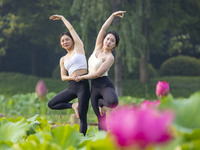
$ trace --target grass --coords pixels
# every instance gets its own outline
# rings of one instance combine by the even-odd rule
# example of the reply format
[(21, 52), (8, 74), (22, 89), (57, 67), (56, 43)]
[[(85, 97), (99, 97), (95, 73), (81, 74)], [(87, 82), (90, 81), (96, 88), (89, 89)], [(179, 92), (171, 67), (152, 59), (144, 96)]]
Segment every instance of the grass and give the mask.
[(139, 83), (141, 82), (137, 80), (130, 81), (130, 80), (123, 82), (123, 91), (124, 95), (129, 95), (129, 96), (142, 98), (149, 99), (155, 99), (157, 98), (156, 93), (156, 85), (158, 81), (165, 81), (169, 83), (170, 87), (170, 93), (175, 97), (188, 97), (193, 93), (200, 90), (200, 76), (196, 77), (192, 77), (176, 76), (169, 76), (165, 77), (161, 77), (151, 78), (147, 83), (143, 84)]
[[(34, 104), (27, 105), (29, 98), (21, 99), (24, 97), (17, 99), (12, 96), (19, 94), (35, 93), (35, 87), (37, 83), (40, 79), (44, 80), (49, 92), (49, 99), (54, 95), (59, 92), (67, 88), (68, 84), (67, 82), (62, 82), (61, 80), (48, 78), (41, 78), (33, 76), (23, 74), (15, 73), (0, 73), (0, 97), (1, 104), (0, 109), (0, 113), (4, 113), (7, 117), (11, 117), (15, 118), (20, 115), (13, 114), (11, 110), (14, 110), (10, 107), (16, 103), (19, 104), (20, 110), (22, 110), (22, 106), (37, 110), (36, 106), (37, 100)], [(156, 92), (156, 85), (158, 81), (165, 81), (169, 82), (171, 94), (175, 97), (189, 97), (193, 93), (200, 90), (200, 77), (182, 77), (163, 77), (151, 78), (146, 84), (141, 84), (139, 80), (135, 80), (125, 79), (123, 81), (123, 92), (124, 96), (119, 98), (119, 103), (124, 104), (137, 103), (146, 99), (153, 100), (157, 99), (155, 92)], [(70, 122), (70, 115), (75, 113), (71, 109), (67, 110), (52, 110), (48, 109), (48, 113), (45, 115), (48, 120), (53, 123), (61, 123), (61, 124)], [(88, 112), (88, 123), (96, 123), (97, 119), (94, 113), (90, 104)], [(23, 114), (19, 114), (27, 118), (29, 118), (39, 113), (28, 113), (26, 110)], [(2, 94), (6, 98), (1, 98)], [(77, 99), (73, 100), (77, 102)], [(24, 101), (21, 104), (20, 101)]]
[[(158, 77), (149, 79), (148, 83), (142, 84), (139, 80), (123, 79), (123, 96), (129, 96), (148, 99), (155, 99), (157, 98), (155, 93), (156, 89), (156, 85), (158, 81), (165, 81), (169, 82), (171, 94), (175, 97), (188, 97), (194, 92), (200, 90), (200, 76), (196, 77), (171, 76), (169, 77)], [(35, 91), (35, 87), (37, 83), (40, 79), (44, 80), (49, 92), (53, 92), (57, 93), (67, 88), (68, 84), (67, 82), (63, 82), (59, 79), (46, 78), (42, 78), (34, 76), (16, 73), (6, 73), (2, 72), (1, 74), (0, 72), (0, 94), (6, 95), (10, 95), (21, 94), (31, 93)]]
[(67, 88), (68, 83), (66, 82), (62, 82), (61, 80), (48, 78), (42, 78), (34, 76), (22, 74), (16, 73), (6, 73), (2, 72), (4, 73), (0, 73), (0, 93), (6, 95), (24, 94), (29, 93), (35, 92), (35, 86), (36, 86), (38, 81), (41, 79), (44, 81), (48, 89), (48, 92), (55, 92), (57, 93), (61, 91), (66, 88)]

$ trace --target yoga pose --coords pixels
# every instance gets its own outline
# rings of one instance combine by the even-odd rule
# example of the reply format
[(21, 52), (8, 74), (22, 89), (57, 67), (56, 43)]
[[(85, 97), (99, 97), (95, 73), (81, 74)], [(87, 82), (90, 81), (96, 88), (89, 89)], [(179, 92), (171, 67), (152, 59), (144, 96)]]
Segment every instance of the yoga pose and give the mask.
[[(87, 129), (87, 116), (89, 100), (90, 96), (89, 83), (87, 79), (83, 80), (79, 82), (74, 81), (74, 77), (82, 75), (87, 74), (87, 63), (83, 43), (71, 24), (64, 17), (60, 15), (52, 15), (49, 19), (56, 20), (62, 20), (67, 28), (68, 28), (69, 32), (62, 33), (60, 37), (60, 43), (63, 49), (64, 48), (67, 52), (67, 54), (60, 58), (60, 69), (61, 77), (62, 81), (68, 81), (68, 88), (63, 91), (55, 96), (54, 98), (49, 101), (48, 106), (49, 108), (58, 110), (72, 108), (75, 112), (77, 116), (77, 118), (80, 118), (80, 132), (84, 134), (85, 136)], [(72, 100), (76, 98), (78, 98), (78, 103), (68, 103)], [(68, 76), (67, 74), (68, 71)]]
[(118, 11), (114, 13), (106, 20), (106, 21), (101, 28), (97, 37), (96, 42), (95, 48), (92, 54), (89, 59), (89, 73), (86, 75), (75, 77), (75, 81), (79, 82), (80, 81), (86, 79), (92, 79), (91, 82), (91, 103), (94, 111), (98, 119), (98, 126), (100, 130), (102, 129), (102, 125), (100, 123), (102, 118), (106, 115), (104, 106), (111, 108), (117, 107), (118, 103), (118, 99), (116, 94), (115, 89), (108, 76), (108, 72), (111, 66), (113, 65), (114, 61), (114, 57), (112, 53), (113, 49), (117, 47), (119, 42), (119, 38), (118, 34), (114, 31), (110, 31), (106, 33), (106, 31), (112, 22), (116, 15), (122, 18), (123, 18), (123, 16), (126, 11)]

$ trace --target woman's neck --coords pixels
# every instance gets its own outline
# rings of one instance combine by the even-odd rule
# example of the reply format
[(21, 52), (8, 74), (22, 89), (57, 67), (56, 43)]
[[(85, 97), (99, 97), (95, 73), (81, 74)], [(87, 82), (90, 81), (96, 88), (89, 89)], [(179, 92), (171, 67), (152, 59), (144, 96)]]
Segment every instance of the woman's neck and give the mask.
[(109, 49), (102, 48), (101, 51), (101, 53), (105, 53), (106, 54), (111, 53), (111, 50)]
[(74, 52), (74, 48), (73, 47), (69, 49), (66, 49), (67, 53), (70, 55)]

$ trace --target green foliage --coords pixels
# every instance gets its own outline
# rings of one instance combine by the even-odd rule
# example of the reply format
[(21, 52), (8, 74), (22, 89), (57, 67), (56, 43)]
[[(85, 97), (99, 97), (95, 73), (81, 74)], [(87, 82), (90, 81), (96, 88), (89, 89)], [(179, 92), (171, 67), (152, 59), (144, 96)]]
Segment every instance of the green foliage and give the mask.
[[(73, 127), (72, 129), (69, 125), (67, 126), (63, 126), (56, 128), (53, 129), (52, 132), (53, 139), (57, 145), (59, 145), (63, 148), (61, 149), (66, 149), (70, 147), (77, 147), (79, 143), (80, 139), (80, 137), (78, 131), (76, 131)], [(60, 134), (61, 133), (63, 134)]]
[(200, 105), (200, 100), (199, 102), (200, 95), (200, 91), (194, 93), (188, 98), (184, 98), (174, 99), (173, 97), (169, 98), (170, 97), (165, 97), (162, 101), (159, 107), (162, 109), (167, 109), (165, 108), (172, 110), (175, 114), (176, 118), (175, 116), (174, 126), (176, 129), (177, 134), (179, 137), (182, 136), (182, 144), (180, 144), (180, 146), (182, 149), (183, 150), (196, 150), (200, 148), (200, 143), (199, 145), (200, 139), (200, 127), (199, 129), (200, 124), (200, 120), (198, 116), (200, 113), (198, 106)]
[(123, 79), (123, 83), (122, 83), (124, 88), (123, 89), (124, 96), (127, 95), (134, 97), (150, 99), (156, 99), (157, 97), (155, 93), (156, 89), (156, 85), (158, 81), (164, 81), (169, 82), (170, 86), (170, 93), (175, 97), (188, 97), (192, 93), (199, 90), (200, 88), (200, 84), (199, 86), (200, 81), (200, 77), (186, 77), (176, 76), (173, 76), (169, 77), (161, 77), (151, 78), (147, 83), (143, 84), (141, 84), (139, 80), (129, 80)]
[(35, 92), (35, 88), (37, 84), (37, 82), (41, 79), (43, 79), (47, 87), (49, 92), (55, 92), (57, 93), (67, 88), (68, 83), (66, 82), (62, 82), (60, 78), (59, 79), (43, 78), (38, 77), (29, 75), (22, 74), (16, 73), (0, 73), (0, 83), (1, 81), (0, 88), (0, 93), (3, 94), (7, 95), (22, 94)]
[[(52, 150), (61, 150), (65, 149), (74, 150), (84, 149), (91, 150), (99, 150), (106, 149), (113, 150), (119, 147), (113, 139), (112, 133), (103, 131), (98, 131), (98, 129), (93, 126), (88, 129), (86, 136), (83, 136), (83, 134), (78, 133), (77, 127), (79, 127), (78, 125), (72, 126), (68, 124), (65, 124), (52, 128), (52, 126), (44, 117), (40, 117), (37, 115), (31, 118), (27, 119), (23, 117), (19, 117), (15, 119), (11, 118), (0, 118), (0, 149), (13, 150), (23, 150), (27, 149), (32, 150), (38, 149), (39, 150), (47, 149)], [(196, 150), (200, 149), (200, 126), (199, 128), (200, 122), (199, 116), (200, 112), (198, 108), (200, 104), (199, 97), (200, 99), (200, 91), (190, 94), (189, 98), (173, 98), (173, 96), (169, 96), (162, 99), (160, 104), (159, 109), (165, 111), (172, 110), (175, 114), (175, 119), (174, 123), (170, 125), (171, 129), (169, 131), (173, 134), (173, 138), (167, 144), (161, 145), (151, 145), (151, 150), (169, 150), (181, 148), (183, 150)], [(130, 105), (131, 100), (130, 96), (123, 99)], [(143, 100), (139, 99), (133, 99), (133, 102), (139, 103)]]
[(23, 139), (25, 129), (27, 129), (28, 125), (28, 124), (25, 119), (20, 118), (22, 119), (21, 120), (16, 122), (12, 122), (5, 119), (1, 120), (0, 125), (1, 129), (0, 127), (1, 138), (0, 136), (0, 141), (6, 141), (10, 140), (12, 142), (16, 142), (22, 139)]
[[(49, 130), (49, 124), (47, 124), (42, 120), (46, 120), (44, 118), (40, 118), (38, 121), (38, 116), (35, 116), (35, 117), (28, 119), (22, 118), (24, 117), (19, 117), (16, 119), (11, 119), (13, 118), (8, 119), (4, 118), (0, 119), (0, 132), (1, 134), (0, 141), (3, 142), (9, 141), (13, 143), (20, 141), (26, 137), (37, 132), (48, 128)], [(40, 128), (40, 126), (45, 126), (44, 128)]]
[[(111, 142), (106, 133), (107, 132), (101, 131), (89, 130), (87, 131), (90, 132), (96, 131), (96, 135), (88, 133), (93, 136), (91, 137), (89, 136), (85, 137), (76, 130), (76, 128), (69, 125), (70, 124), (66, 125), (59, 126), (55, 128), (50, 129), (51, 125), (50, 123), (44, 123), (45, 128), (39, 128), (42, 130), (35, 130), (35, 133), (28, 135), (27, 135), (25, 141), (23, 136), (26, 130), (32, 126), (34, 124), (43, 124), (40, 120), (45, 120), (44, 118), (40, 117), (37, 117), (39, 116), (28, 119), (24, 119), (26, 118), (21, 117), (15, 121), (9, 121), (11, 120), (5, 118), (1, 119), (0, 120), (0, 132), (1, 136), (2, 134), (4, 135), (0, 137), (0, 148), (23, 150), (27, 149), (32, 150), (38, 149), (39, 150), (49, 149), (50, 150), (61, 150), (66, 149), (73, 150), (77, 149), (98, 150), (105, 149), (114, 150), (114, 148)], [(10, 129), (8, 130), (4, 130), (8, 128)]]
[[(139, 80), (138, 79), (134, 79), (134, 75), (133, 73), (133, 77), (125, 77), (122, 84), (123, 90), (123, 95), (125, 96), (129, 96), (141, 98), (145, 98), (152, 99), (156, 98), (155, 91), (156, 85), (158, 81), (166, 81), (170, 83), (170, 92), (176, 97), (187, 97), (192, 93), (200, 89), (199, 82), (200, 84), (200, 77), (183, 77), (179, 76), (159, 77), (150, 78), (150, 80), (145, 84), (141, 84)], [(5, 95), (12, 96), (16, 94), (20, 94), (22, 95), (27, 93), (31, 93), (35, 92), (35, 87), (39, 79), (41, 79), (41, 78), (28, 75), (21, 74), (15, 73), (0, 73), (0, 93)], [(53, 97), (55, 94), (60, 92), (67, 88), (67, 82), (62, 82), (60, 79), (44, 78), (43, 79), (48, 89), (49, 93), (48, 95), (49, 99)], [(33, 96), (35, 97), (37, 96), (33, 94), (29, 94), (29, 96)], [(10, 104), (14, 103), (12, 102), (14, 101), (10, 100)], [(25, 97), (23, 96), (18, 96), (20, 100), (20, 97)], [(27, 98), (21, 98), (24, 99), (29, 99)], [(1, 95), (0, 98), (1, 100)], [(38, 105), (40, 104), (35, 104)], [(19, 108), (20, 110), (20, 105)]]
[[(123, 78), (125, 79), (129, 78), (127, 79), (138, 79), (140, 78), (140, 74), (139, 63), (138, 61), (132, 68), (132, 71), (130, 72), (125, 72), (129, 70), (123, 70)], [(148, 74), (149, 78), (153, 78), (157, 76), (157, 70), (150, 64), (148, 64)]]
[(191, 37), (187, 34), (185, 35), (180, 35), (176, 37), (172, 37), (170, 40), (170, 47), (168, 51), (170, 55), (183, 53), (182, 51), (185, 49), (192, 49), (192, 45), (189, 40), (190, 38)]
[[(112, 1), (98, 0), (62, 0), (48, 1), (44, 0), (36, 1), (32, 0), (28, 1), (20, 0), (0, 0), (0, 13), (0, 69), (4, 71), (12, 71), (23, 72), (27, 74), (33, 74), (50, 77), (57, 61), (55, 55), (55, 51), (59, 51), (63, 49), (59, 47), (58, 36), (61, 32), (66, 31), (65, 26), (59, 21), (49, 21), (49, 16), (56, 13), (63, 15), (70, 21), (84, 42), (87, 58), (93, 50), (97, 34), (102, 24), (111, 14), (114, 10), (125, 10), (127, 11), (123, 19), (119, 18), (115, 19), (109, 30), (116, 30), (119, 34), (121, 40), (119, 46), (116, 50), (123, 62), (123, 68), (126, 68), (127, 73), (132, 72), (133, 67), (145, 50), (150, 56), (150, 62), (154, 67), (159, 68), (161, 63), (170, 56), (176, 54), (181, 54), (194, 56), (198, 58), (200, 54), (199, 41), (200, 22), (199, 15), (200, 9), (198, 0), (172, 1), (167, 1), (159, 0), (155, 1), (127, 0), (122, 1), (120, 0)], [(149, 30), (144, 30), (147, 25)], [(145, 37), (144, 33), (148, 33), (148, 36)], [(36, 72), (33, 71), (35, 68)]]
[(176, 56), (178, 57), (173, 57), (169, 59), (164, 62), (163, 63), (160, 69), (160, 76), (177, 76), (175, 75), (182, 76), (200, 76), (200, 60), (197, 59), (189, 56)]
[[(195, 129), (199, 128), (200, 124), (200, 119), (197, 114), (200, 114), (200, 111), (198, 107), (200, 104), (199, 97), (200, 99), (200, 91), (199, 91), (192, 94), (191, 94), (189, 98), (178, 98), (176, 99), (172, 97), (173, 98), (164, 98), (161, 103), (160, 108), (164, 109), (165, 108), (171, 109), (175, 112), (176, 116), (175, 123), (175, 127), (177, 124), (177, 128), (181, 131), (179, 132), (185, 132), (190, 133)], [(197, 137), (200, 138), (200, 136)], [(189, 112), (191, 113), (188, 113)]]

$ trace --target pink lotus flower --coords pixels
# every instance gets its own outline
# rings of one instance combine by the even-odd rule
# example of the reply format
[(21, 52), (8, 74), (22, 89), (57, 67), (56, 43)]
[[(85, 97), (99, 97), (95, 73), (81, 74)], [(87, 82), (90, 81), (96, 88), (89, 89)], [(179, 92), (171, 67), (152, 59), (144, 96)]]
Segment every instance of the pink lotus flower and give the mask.
[(39, 98), (44, 98), (48, 92), (48, 88), (47, 90), (45, 83), (41, 80), (39, 80), (37, 84), (35, 89), (36, 93)]
[(124, 106), (118, 108), (111, 112), (108, 116), (107, 123), (108, 131), (110, 131), (114, 136), (119, 145), (123, 147), (124, 146), (129, 146), (133, 145), (142, 147), (143, 148), (147, 146), (147, 145), (165, 142), (171, 138), (169, 131), (169, 127), (172, 122), (174, 118), (174, 114), (173, 113), (169, 111), (163, 112), (157, 110), (157, 109), (150, 107), (146, 107), (145, 109), (140, 107), (132, 107)]
[(169, 85), (170, 84), (165, 81), (158, 81), (157, 85), (156, 86), (156, 95), (159, 97), (167, 96), (168, 95), (170, 90)]
[(151, 100), (144, 100), (141, 104), (141, 108), (154, 107), (158, 107), (161, 101), (159, 100), (149, 101)]

